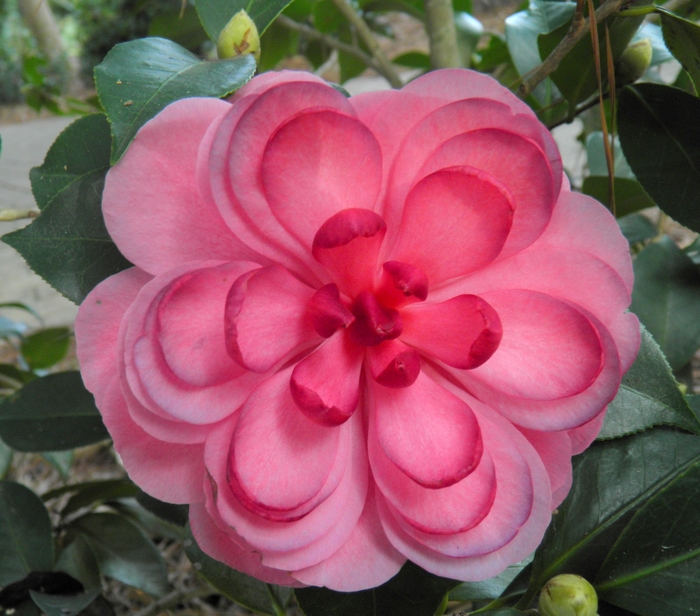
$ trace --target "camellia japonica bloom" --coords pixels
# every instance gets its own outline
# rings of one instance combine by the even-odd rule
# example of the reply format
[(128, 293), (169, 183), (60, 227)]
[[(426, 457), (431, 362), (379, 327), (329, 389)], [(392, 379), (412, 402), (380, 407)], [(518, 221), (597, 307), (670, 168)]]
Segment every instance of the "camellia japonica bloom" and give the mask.
[(228, 101), (196, 97), (171, 104), (141, 129), (124, 157), (107, 175), (102, 207), (109, 234), (134, 266), (100, 283), (82, 303), (76, 326), (81, 369), (131, 478), (148, 493), (170, 503), (188, 503), (193, 534), (204, 551), (233, 567), (268, 582), (291, 586), (320, 585), (347, 592), (377, 586), (396, 574), (407, 558), (434, 574), (461, 580), (485, 580), (532, 553), (541, 540), (553, 510), (566, 495), (571, 483), (571, 456), (589, 446), (639, 346), (638, 320), (628, 312), (633, 275), (627, 244), (607, 210), (588, 197), (570, 191), (554, 141), (527, 106), (487, 76), (463, 70), (429, 72), (398, 91), (372, 92), (348, 98), (312, 74), (285, 72), (259, 75)]

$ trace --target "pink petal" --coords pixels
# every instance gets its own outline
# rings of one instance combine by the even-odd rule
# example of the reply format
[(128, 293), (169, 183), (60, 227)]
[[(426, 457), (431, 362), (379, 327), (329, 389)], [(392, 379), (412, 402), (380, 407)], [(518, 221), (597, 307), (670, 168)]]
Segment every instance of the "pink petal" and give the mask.
[(449, 486), (463, 479), (477, 467), (483, 450), (478, 422), (469, 406), (421, 373), (413, 385), (400, 389), (391, 389), (376, 385), (372, 387), (373, 398), (372, 424), (376, 430), (377, 442), (387, 456), (403, 473), (422, 486), (435, 489)]
[(502, 337), (503, 331), (498, 314), (486, 301), (474, 295), (459, 295), (447, 301), (435, 304), (417, 304), (403, 311), (404, 330), (402, 336), (404, 342), (415, 347), (420, 351), (444, 362), (451, 366), (463, 369), (471, 369), (479, 366), (489, 359), (497, 349)]
[(123, 315), (134, 301), (140, 290), (152, 277), (136, 267), (121, 272), (103, 281), (92, 290), (81, 305), (75, 323), (75, 332), (77, 344), (77, 353), (81, 370), (81, 374), (87, 388), (95, 395), (98, 406), (101, 406), (101, 400), (109, 384), (113, 380), (118, 362), (119, 329)]
[(152, 274), (158, 274), (186, 261), (208, 259), (230, 260), (255, 258), (254, 254), (230, 232), (212, 201), (199, 193), (196, 178), (197, 153), (208, 127), (232, 108), (230, 104), (213, 98), (193, 98), (176, 101), (142, 127), (121, 161), (111, 169), (107, 176), (103, 196), (102, 207), (108, 231), (124, 255), (132, 262)]
[(605, 409), (588, 422), (578, 427), (567, 431), (567, 433), (571, 441), (572, 455), (576, 455), (586, 450), (592, 443), (598, 435), (602, 427), (605, 416)]
[(325, 338), (330, 338), (340, 327), (346, 327), (353, 321), (354, 317), (345, 305), (341, 300), (339, 290), (336, 284), (331, 283), (322, 287), (314, 293), (309, 303), (308, 310), (315, 331), (321, 336)]
[(379, 586), (397, 574), (406, 559), (388, 541), (382, 527), (377, 514), (373, 488), (371, 489), (361, 516), (347, 541), (331, 556), (319, 564), (293, 573), (295, 578), (308, 585), (323, 586), (342, 592), (355, 592)]
[(276, 265), (254, 271), (240, 277), (231, 288), (226, 303), (226, 341), (229, 354), (244, 367), (255, 372), (264, 373), (283, 360), (321, 341), (315, 331), (307, 307), (315, 291), (301, 282), (282, 266)]
[(369, 348), (367, 355), (370, 372), (374, 380), (381, 385), (391, 388), (399, 388), (408, 387), (414, 383), (420, 374), (421, 365), (420, 356), (417, 352), (398, 340), (387, 340), (376, 346)]
[(166, 502), (182, 504), (201, 502), (204, 498), (202, 487), (205, 476), (203, 443), (188, 445), (167, 443), (154, 438), (145, 432), (131, 419), (126, 402), (120, 390), (119, 380), (115, 378), (111, 382), (102, 400), (100, 409), (105, 424), (113, 440), (115, 449), (119, 454), (130, 478), (147, 493)]
[(511, 227), (513, 211), (513, 203), (509, 192), (489, 175), (471, 167), (454, 167), (430, 174), (419, 182), (408, 195), (401, 224), (398, 246), (391, 251), (391, 258), (416, 266), (425, 272), (431, 287), (447, 279), (462, 275), (481, 268), (495, 259), (501, 251)]
[(395, 261), (386, 261), (382, 267), (382, 274), (378, 289), (376, 293), (379, 301), (385, 305), (397, 308), (407, 304), (423, 301), (427, 298), (429, 283), (426, 274), (419, 268), (411, 264)]
[(360, 374), (364, 352), (341, 333), (332, 337), (294, 367), (289, 384), (292, 397), (297, 406), (308, 419), (322, 426), (335, 426), (345, 422), (354, 412), (359, 400), (359, 388)]
[(309, 248), (318, 229), (330, 217), (347, 208), (373, 209), (380, 189), (382, 177), (382, 160), (380, 148), (371, 132), (355, 118), (333, 111), (318, 111), (313, 109), (297, 115), (280, 127), (267, 143), (261, 166), (261, 180), (271, 211), (286, 229)]
[(564, 500), (572, 485), (572, 473), (571, 458), (573, 454), (571, 444), (571, 440), (566, 432), (548, 432), (536, 431), (519, 428), (520, 431), (535, 449), (543, 462), (549, 475), (552, 494), (552, 511)]

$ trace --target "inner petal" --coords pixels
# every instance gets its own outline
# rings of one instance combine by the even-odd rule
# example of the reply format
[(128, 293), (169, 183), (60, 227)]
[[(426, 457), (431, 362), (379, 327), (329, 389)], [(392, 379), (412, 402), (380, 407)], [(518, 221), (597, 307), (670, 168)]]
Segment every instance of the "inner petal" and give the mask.
[(400, 336), (403, 328), (401, 317), (398, 311), (383, 306), (379, 303), (374, 294), (368, 291), (363, 291), (358, 296), (349, 309), (356, 318), (348, 327), (348, 334), (351, 340), (360, 346), (373, 346), (379, 344), (385, 340), (391, 340)]
[(414, 265), (397, 261), (386, 261), (382, 267), (382, 275), (377, 293), (379, 300), (386, 305), (394, 307), (425, 300), (428, 294), (428, 278), (422, 270)]
[(419, 353), (398, 340), (387, 340), (376, 346), (369, 348), (367, 356), (371, 375), (377, 383), (392, 388), (408, 387), (414, 383), (420, 373), (421, 365)]

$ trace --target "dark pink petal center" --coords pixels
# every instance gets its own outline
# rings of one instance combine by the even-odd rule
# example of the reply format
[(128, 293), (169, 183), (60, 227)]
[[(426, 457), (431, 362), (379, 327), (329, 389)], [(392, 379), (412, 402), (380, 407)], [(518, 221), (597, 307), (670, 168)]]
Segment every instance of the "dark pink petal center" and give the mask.
[(391, 340), (400, 336), (403, 330), (403, 325), (401, 317), (398, 311), (381, 305), (373, 293), (364, 291), (357, 296), (350, 309), (355, 318), (348, 328), (348, 334), (351, 340), (360, 346), (375, 346), (386, 340)]

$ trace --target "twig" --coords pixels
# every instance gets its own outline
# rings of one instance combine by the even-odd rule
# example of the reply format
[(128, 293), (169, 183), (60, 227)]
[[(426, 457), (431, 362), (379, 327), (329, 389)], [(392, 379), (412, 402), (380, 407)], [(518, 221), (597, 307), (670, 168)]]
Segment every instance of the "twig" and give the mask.
[(5, 209), (0, 209), (0, 222), (5, 222), (18, 220), (25, 219), (31, 219), (35, 218), (39, 215), (39, 211), (35, 210), (27, 210)]
[(320, 32), (311, 27), (293, 20), (282, 14), (277, 17), (276, 22), (286, 28), (303, 34), (308, 37), (322, 42), (333, 48), (344, 52), (357, 58), (382, 75), (395, 87), (400, 87), (402, 84), (399, 78), (398, 86), (394, 86), (389, 76), (384, 71), (383, 67), (371, 56), (360, 49), (326, 34)]
[(458, 48), (453, 5), (451, 0), (424, 0), (426, 29), (429, 37), (431, 65), (433, 69), (448, 68), (456, 68), (462, 66)]
[[(563, 59), (590, 30), (590, 19), (577, 18), (576, 14), (568, 33), (546, 59), (543, 63), (525, 76), (517, 92), (521, 98), (525, 98), (532, 92), (535, 87), (556, 70)], [(634, 0), (605, 0), (595, 12), (595, 21), (599, 23), (622, 10)]]
[(398, 74), (394, 68), (391, 62), (382, 49), (372, 33), (368, 25), (346, 0), (331, 0), (345, 18), (355, 27), (357, 33), (372, 55), (382, 70), (380, 72), (389, 82), (393, 88), (400, 88), (403, 84)]

